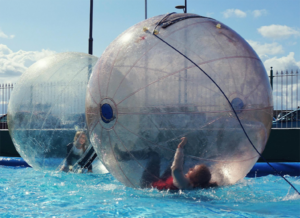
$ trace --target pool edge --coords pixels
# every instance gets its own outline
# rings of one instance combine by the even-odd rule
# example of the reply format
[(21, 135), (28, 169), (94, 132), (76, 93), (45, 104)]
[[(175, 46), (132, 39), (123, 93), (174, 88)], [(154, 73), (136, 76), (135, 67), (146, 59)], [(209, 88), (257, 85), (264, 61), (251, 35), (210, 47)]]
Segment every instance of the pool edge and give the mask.
[[(298, 176), (300, 176), (300, 162), (273, 162), (271, 163), (270, 163), (273, 167), (283, 175)], [(271, 167), (266, 163), (257, 162), (246, 176), (247, 177), (258, 177), (270, 175), (277, 175)], [(23, 158), (19, 157), (1, 157), (0, 155), (0, 165), (4, 166), (25, 167), (31, 167)]]

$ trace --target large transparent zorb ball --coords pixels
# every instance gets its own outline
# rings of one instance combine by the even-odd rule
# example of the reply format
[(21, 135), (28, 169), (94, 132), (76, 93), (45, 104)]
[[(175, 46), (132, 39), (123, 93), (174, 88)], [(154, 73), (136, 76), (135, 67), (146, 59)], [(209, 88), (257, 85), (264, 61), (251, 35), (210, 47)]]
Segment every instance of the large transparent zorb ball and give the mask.
[[(8, 108), (8, 121), (9, 131), (16, 149), (28, 164), (37, 169), (56, 169), (60, 166), (65, 165), (64, 161), (68, 155), (67, 150), (67, 145), (73, 142), (76, 131), (86, 132), (85, 111), (85, 96), (88, 79), (97, 60), (95, 56), (82, 53), (68, 52), (47, 57), (38, 61), (30, 67), (27, 70), (20, 78), (12, 93)], [(84, 145), (88, 148), (88, 142)]]
[[(244, 177), (252, 167), (259, 157), (249, 140), (249, 138), (260, 153), (263, 151), (269, 135), (272, 117), (272, 99), (271, 90), (263, 63), (245, 40), (234, 31), (219, 21), (192, 14), (170, 14), (151, 18), (135, 25), (127, 30), (111, 43), (96, 64), (89, 82), (86, 101), (87, 122), (92, 144), (106, 167), (116, 178), (127, 186), (140, 187), (147, 173), (148, 178), (155, 180), (170, 168), (174, 158), (174, 154), (181, 137), (185, 136), (188, 140), (185, 150), (184, 174), (196, 164), (206, 164), (212, 172), (212, 180), (221, 185), (232, 184)], [(159, 156), (159, 164), (153, 164), (158, 169), (159, 175), (153, 173), (149, 166), (154, 156)]]

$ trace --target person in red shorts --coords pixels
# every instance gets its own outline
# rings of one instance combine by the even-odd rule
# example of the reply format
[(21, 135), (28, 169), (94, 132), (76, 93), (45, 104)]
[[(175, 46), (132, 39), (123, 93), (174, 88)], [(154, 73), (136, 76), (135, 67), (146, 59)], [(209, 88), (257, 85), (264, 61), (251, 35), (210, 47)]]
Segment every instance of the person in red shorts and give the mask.
[(115, 145), (114, 150), (117, 157), (117, 160), (121, 161), (132, 160), (133, 158), (141, 160), (142, 159), (149, 159), (149, 160), (141, 178), (141, 188), (156, 188), (159, 190), (173, 190), (186, 189), (203, 188), (216, 187), (217, 183), (211, 181), (211, 174), (209, 169), (205, 164), (197, 165), (192, 168), (185, 174), (183, 173), (183, 169), (184, 153), (183, 149), (187, 142), (187, 137), (182, 137), (174, 156), (174, 160), (171, 168), (167, 169), (161, 177), (160, 174), (160, 159), (158, 153), (150, 149), (145, 149), (137, 151), (126, 152), (120, 151)]

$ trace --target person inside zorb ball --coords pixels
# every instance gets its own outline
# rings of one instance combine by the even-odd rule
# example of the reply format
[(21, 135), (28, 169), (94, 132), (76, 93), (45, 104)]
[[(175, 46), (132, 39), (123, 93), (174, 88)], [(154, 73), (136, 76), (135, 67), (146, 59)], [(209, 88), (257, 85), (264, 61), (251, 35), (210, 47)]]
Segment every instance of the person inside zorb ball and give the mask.
[[(90, 164), (86, 157), (93, 156), (94, 151), (91, 145), (83, 148), (80, 147), (76, 148), (77, 143), (73, 136), (79, 131), (86, 132), (85, 111), (85, 97), (88, 80), (93, 67), (97, 61), (97, 57), (83, 53), (71, 52), (65, 52), (46, 57), (33, 64), (20, 78), (12, 93), (8, 108), (8, 125), (10, 134), (17, 151), (26, 162), (35, 169), (52, 170), (60, 170), (64, 166), (63, 170), (67, 172), (71, 164), (72, 172), (85, 171), (91, 171)], [(74, 142), (75, 146), (67, 146), (70, 142)], [(76, 156), (76, 161), (69, 161)], [(86, 134), (86, 142), (88, 142), (88, 135)], [(88, 143), (83, 144), (88, 146)]]
[[(195, 186), (180, 186), (177, 182), (169, 183), (170, 176), (174, 177), (173, 169), (178, 153), (182, 156), (179, 165), (181, 173), (185, 177), (198, 166), (202, 166), (209, 181), (196, 187), (207, 187), (233, 184), (245, 177), (264, 150), (271, 128), (273, 104), (270, 84), (263, 64), (255, 52), (245, 40), (234, 31), (219, 21), (194, 14), (178, 14), (172, 13), (154, 17), (141, 22), (128, 29), (110, 44), (96, 64), (87, 88), (86, 105), (86, 116), (91, 142), (106, 168), (120, 181), (129, 187), (158, 187), (157, 183), (163, 183), (162, 187), (170, 188), (166, 184), (182, 189)], [(152, 170), (154, 163), (156, 171)], [(178, 146), (180, 151), (175, 152)]]

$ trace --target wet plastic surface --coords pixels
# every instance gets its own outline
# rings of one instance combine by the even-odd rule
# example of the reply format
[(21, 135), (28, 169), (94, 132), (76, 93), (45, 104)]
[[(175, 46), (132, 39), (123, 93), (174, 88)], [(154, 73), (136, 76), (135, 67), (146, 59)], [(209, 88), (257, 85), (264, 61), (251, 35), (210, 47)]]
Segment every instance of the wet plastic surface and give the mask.
[[(142, 174), (146, 170), (149, 157), (133, 156), (133, 151), (148, 149), (158, 153), (161, 161), (160, 170), (161, 174), (170, 167), (173, 160), (175, 150), (182, 136), (188, 137), (188, 142), (185, 148), (185, 156), (184, 173), (196, 164), (206, 164), (212, 172), (212, 179), (220, 185), (232, 184), (245, 177), (260, 156), (254, 150), (242, 129), (232, 109), (234, 108), (246, 132), (259, 152), (263, 151), (268, 138), (272, 121), (272, 96), (267, 74), (262, 62), (254, 51), (246, 41), (234, 31), (221, 22), (212, 19), (200, 17), (181, 20), (163, 29), (158, 23), (166, 16), (162, 15), (148, 19), (128, 29), (110, 44), (97, 63), (92, 74), (88, 87), (86, 102), (86, 113), (91, 141), (97, 153), (108, 170), (120, 181), (130, 187), (139, 187)], [(106, 120), (102, 107), (106, 104), (110, 105), (112, 112)], [(128, 153), (131, 157), (125, 161), (120, 158), (120, 152)], [(183, 55), (187, 56), (202, 69), (204, 73)], [(226, 95), (232, 106), (227, 101), (220, 89)], [(168, 45), (156, 37), (163, 39)]]

